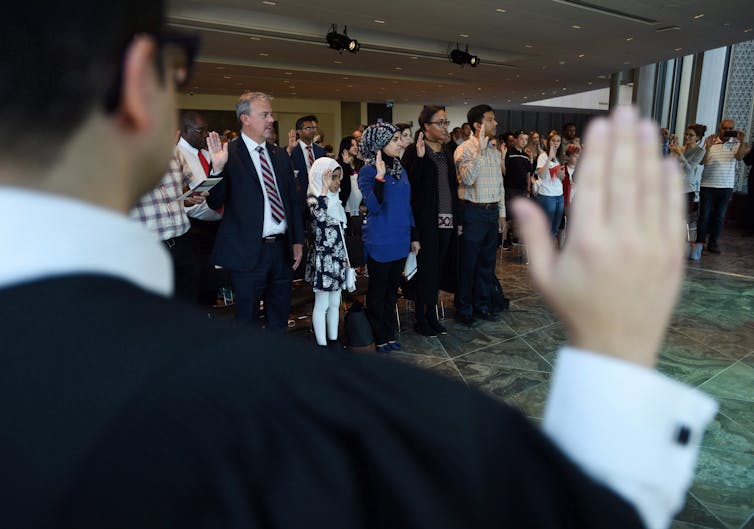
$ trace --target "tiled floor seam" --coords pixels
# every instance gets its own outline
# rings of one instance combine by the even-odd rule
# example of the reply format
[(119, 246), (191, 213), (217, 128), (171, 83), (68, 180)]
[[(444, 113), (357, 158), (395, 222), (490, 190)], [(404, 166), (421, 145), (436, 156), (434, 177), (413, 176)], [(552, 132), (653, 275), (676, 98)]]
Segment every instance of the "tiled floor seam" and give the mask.
[(744, 522), (739, 529), (744, 529), (748, 523), (754, 520), (754, 512), (752, 512), (749, 516)]
[(543, 355), (538, 351), (526, 340), (525, 336), (521, 336), (522, 341), (536, 354), (552, 368), (555, 366)]
[(701, 499), (690, 490), (689, 490), (688, 494), (696, 500), (706, 511), (724, 527), (728, 527), (729, 526), (713, 512)]
[[(731, 365), (714, 374), (714, 375), (702, 383), (696, 386), (697, 389), (701, 389), (703, 390), (702, 386), (710, 382), (719, 376), (733, 367), (737, 364), (742, 363), (742, 359), (740, 360), (734, 361)], [(753, 402), (747, 399), (734, 399), (739, 400), (745, 402)], [(723, 398), (728, 398), (728, 397), (716, 395), (712, 395), (713, 397), (716, 396)]]

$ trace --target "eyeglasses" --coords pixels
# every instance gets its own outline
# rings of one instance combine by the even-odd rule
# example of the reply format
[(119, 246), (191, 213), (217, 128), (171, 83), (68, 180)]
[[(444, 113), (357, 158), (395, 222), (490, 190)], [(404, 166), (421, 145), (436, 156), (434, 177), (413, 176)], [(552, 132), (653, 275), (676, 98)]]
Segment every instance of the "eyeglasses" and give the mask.
[(192, 131), (197, 134), (202, 135), (208, 133), (208, 127), (204, 126), (206, 127), (199, 128), (193, 127), (188, 127), (188, 130)]
[[(189, 82), (200, 44), (200, 39), (198, 35), (178, 32), (165, 32), (152, 36), (156, 39), (158, 51), (156, 55), (156, 67), (160, 82), (164, 81), (165, 68), (169, 69), (169, 73), (172, 77), (175, 88), (184, 88)], [(123, 56), (121, 62), (116, 71), (113, 81), (105, 95), (105, 108), (108, 113), (113, 112), (120, 104), (123, 66)]]
[(301, 130), (308, 131), (314, 131), (318, 129), (318, 126), (304, 126), (306, 127), (301, 127), (300, 131)]
[(684, 132), (684, 137), (695, 136), (697, 135), (695, 133), (691, 133), (687, 132), (685, 134)]
[(429, 121), (426, 123), (430, 124), (434, 124), (438, 126), (439, 127), (449, 127), (451, 123), (450, 121), (446, 120), (439, 120), (437, 121)]

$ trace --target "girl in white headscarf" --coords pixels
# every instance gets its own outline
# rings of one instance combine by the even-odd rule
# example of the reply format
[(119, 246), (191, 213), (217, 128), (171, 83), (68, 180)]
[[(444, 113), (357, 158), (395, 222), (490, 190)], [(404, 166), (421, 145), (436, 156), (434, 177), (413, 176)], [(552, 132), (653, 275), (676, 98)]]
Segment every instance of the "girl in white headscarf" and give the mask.
[(312, 284), (315, 296), (315, 301), (312, 318), (316, 341), (321, 346), (328, 346), (328, 340), (334, 342), (338, 337), (339, 311), (341, 292), (345, 285), (347, 262), (347, 256), (343, 234), (343, 229), (347, 221), (346, 215), (339, 197), (339, 192), (342, 170), (337, 161), (327, 157), (316, 159), (309, 171), (309, 184), (307, 194), (307, 202), (312, 218), (312, 233), (314, 237), (314, 246), (309, 255), (305, 277), (307, 281)]

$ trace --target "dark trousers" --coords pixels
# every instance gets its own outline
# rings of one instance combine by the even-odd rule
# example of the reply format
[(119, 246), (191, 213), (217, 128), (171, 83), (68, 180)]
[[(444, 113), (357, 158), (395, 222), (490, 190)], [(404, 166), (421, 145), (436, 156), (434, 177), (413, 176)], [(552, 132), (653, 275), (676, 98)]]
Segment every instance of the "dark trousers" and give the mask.
[(454, 229), (437, 228), (436, 248), (425, 248), (423, 241), (421, 250), (417, 256), (417, 272), (413, 280), (415, 291), (414, 299), (417, 304), (422, 304), (434, 307), (437, 302), (441, 279), (443, 275), (448, 251)]
[(266, 328), (276, 332), (286, 331), (290, 307), (292, 272), (291, 268), (290, 247), (284, 238), (271, 243), (266, 242), (262, 246), (261, 254), (255, 268), (250, 271), (231, 271), (231, 279), (235, 297), (236, 317), (237, 322), (256, 326), (260, 326), (259, 309), (260, 301), (264, 301), (264, 307), (266, 315)]
[(223, 285), (223, 274), (215, 268), (211, 260), (211, 256), (220, 221), (207, 221), (190, 217), (191, 228), (188, 234), (192, 241), (193, 251), (197, 265), (197, 300), (200, 305), (213, 305), (216, 301), (218, 289)]
[(458, 284), (454, 302), (458, 313), (465, 316), (470, 316), (474, 309), (481, 312), (489, 312), (492, 289), (491, 279), (495, 274), (495, 265), (499, 226), (499, 213), (498, 208), (483, 209), (467, 203), (464, 212), (464, 219), (463, 230), (459, 243), (460, 250)]
[(192, 249), (192, 244), (190, 239), (186, 233), (184, 235), (163, 241), (163, 243), (170, 253), (173, 266), (174, 286), (175, 284), (174, 295), (175, 298), (192, 304), (196, 304), (197, 290), (197, 268)]
[(367, 314), (373, 331), (376, 345), (381, 345), (389, 341), (395, 340), (397, 335), (397, 322), (395, 310), (397, 299), (397, 291), (405, 263), (405, 258), (384, 263), (376, 261), (368, 257), (369, 281), (366, 298)]
[(709, 246), (715, 248), (718, 244), (718, 240), (723, 228), (727, 207), (733, 193), (733, 189), (729, 188), (720, 188), (700, 187), (700, 203), (699, 217), (697, 225), (697, 243), (703, 243), (707, 235), (709, 235)]
[(747, 211), (746, 220), (745, 230), (748, 235), (754, 235), (754, 168), (750, 173), (748, 179)]
[(525, 189), (521, 189), (505, 188), (505, 198), (506, 216), (508, 223), (507, 241), (512, 242), (513, 240), (513, 232), (516, 231), (516, 237), (518, 237), (518, 228), (513, 226), (516, 220), (513, 211), (512, 204), (516, 198), (524, 198), (528, 197), (528, 191)]
[(557, 238), (564, 212), (564, 195), (555, 196), (538, 195), (537, 200), (547, 216), (549, 228), (553, 237)]

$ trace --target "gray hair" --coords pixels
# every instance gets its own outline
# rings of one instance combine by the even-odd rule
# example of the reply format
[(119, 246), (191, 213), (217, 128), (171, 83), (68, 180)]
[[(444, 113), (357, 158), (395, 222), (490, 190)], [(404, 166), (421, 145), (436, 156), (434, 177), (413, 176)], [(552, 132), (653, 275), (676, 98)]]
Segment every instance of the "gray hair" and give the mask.
[(248, 114), (251, 104), (257, 101), (265, 101), (269, 102), (272, 101), (273, 97), (263, 92), (257, 92), (247, 91), (240, 96), (236, 107), (236, 116), (240, 122), (242, 114)]

